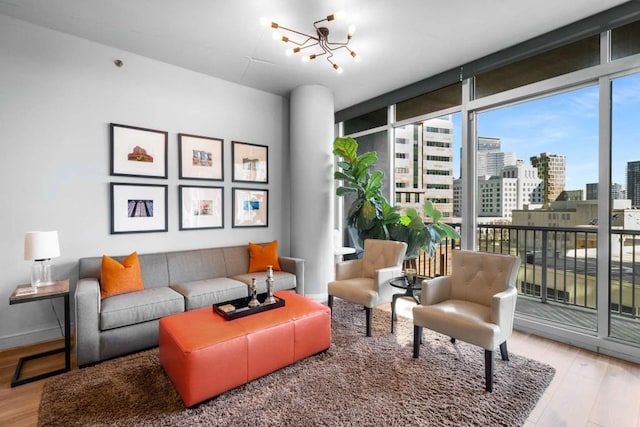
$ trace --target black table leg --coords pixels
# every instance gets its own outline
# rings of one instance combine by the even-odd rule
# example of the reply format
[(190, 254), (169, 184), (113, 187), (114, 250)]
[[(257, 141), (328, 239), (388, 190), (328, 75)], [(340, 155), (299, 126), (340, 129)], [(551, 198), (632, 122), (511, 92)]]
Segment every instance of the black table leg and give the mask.
[[(71, 359), (70, 330), (70, 317), (69, 296), (68, 293), (64, 295), (65, 327), (65, 335), (64, 339), (65, 343), (64, 347), (23, 357), (19, 359), (14, 375), (11, 382), (11, 387), (15, 387), (21, 385), (29, 383), (60, 374), (71, 370)], [(63, 352), (65, 352), (65, 367), (63, 368), (26, 378), (19, 379), (20, 373), (25, 362)]]

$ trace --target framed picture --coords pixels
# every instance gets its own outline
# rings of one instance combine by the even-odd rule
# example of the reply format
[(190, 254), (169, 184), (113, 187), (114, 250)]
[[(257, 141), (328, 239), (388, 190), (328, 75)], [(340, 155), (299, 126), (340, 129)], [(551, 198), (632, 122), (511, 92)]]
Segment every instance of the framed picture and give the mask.
[(111, 234), (153, 232), (167, 232), (167, 185), (149, 184), (111, 183)]
[(179, 230), (202, 229), (207, 229), (224, 228), (224, 223), (223, 213), (224, 211), (224, 189), (221, 187), (197, 186), (186, 186), (180, 185), (179, 188), (180, 223)]
[(223, 180), (223, 139), (184, 134), (178, 134), (179, 148), (179, 179)]
[(232, 143), (232, 159), (233, 167), (232, 180), (236, 182), (268, 183), (268, 147), (265, 146), (234, 141)]
[(268, 190), (258, 189), (236, 188), (232, 188), (233, 197), (233, 227), (268, 227)]
[(167, 178), (167, 150), (168, 132), (155, 130), (110, 123), (111, 152), (111, 176), (129, 176), (163, 178)]

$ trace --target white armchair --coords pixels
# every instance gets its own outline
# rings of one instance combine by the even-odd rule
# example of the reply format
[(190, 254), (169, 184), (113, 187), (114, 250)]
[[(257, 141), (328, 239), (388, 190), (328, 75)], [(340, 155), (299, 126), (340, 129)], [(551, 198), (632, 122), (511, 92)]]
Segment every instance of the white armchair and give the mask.
[(506, 341), (512, 332), (517, 294), (516, 281), (521, 259), (515, 256), (462, 250), (452, 251), (452, 274), (423, 281), (420, 305), (413, 308), (414, 333), (413, 357), (418, 359), (422, 337), (422, 327), (450, 336), (453, 343), (458, 339), (485, 349), (485, 385), (488, 392), (493, 390), (494, 350), (499, 346), (502, 360), (508, 360)]
[(353, 303), (363, 305), (366, 312), (366, 335), (371, 337), (372, 308), (384, 303), (390, 302), (395, 291), (389, 283), (390, 279), (401, 275), (403, 262), (407, 247), (406, 243), (386, 240), (367, 239), (364, 243), (363, 258), (340, 262), (336, 263), (336, 280), (328, 283), (328, 306), (333, 309), (333, 300), (334, 296)]

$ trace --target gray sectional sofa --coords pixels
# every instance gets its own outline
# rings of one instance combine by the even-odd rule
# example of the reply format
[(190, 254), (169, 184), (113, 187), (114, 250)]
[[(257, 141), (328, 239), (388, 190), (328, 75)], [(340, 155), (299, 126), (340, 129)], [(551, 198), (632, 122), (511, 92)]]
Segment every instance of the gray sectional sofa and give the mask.
[[(250, 257), (248, 245), (147, 254), (138, 254), (145, 290), (116, 295), (101, 300), (99, 283), (102, 257), (83, 258), (79, 260), (79, 275), (75, 292), (76, 346), (77, 363), (81, 367), (118, 356), (153, 347), (158, 345), (158, 322), (161, 317), (184, 311), (212, 305), (247, 296), (251, 279), (256, 277), (258, 286), (258, 293), (266, 292), (266, 272), (248, 273)], [(278, 257), (282, 271), (274, 271), (274, 290), (293, 290), (304, 295), (304, 260), (296, 258)], [(121, 261), (126, 255), (114, 258)]]

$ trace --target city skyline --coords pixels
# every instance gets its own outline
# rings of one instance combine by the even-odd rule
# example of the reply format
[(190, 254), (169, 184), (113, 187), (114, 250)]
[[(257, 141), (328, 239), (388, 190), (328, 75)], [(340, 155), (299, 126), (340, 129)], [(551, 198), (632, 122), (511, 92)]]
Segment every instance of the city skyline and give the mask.
[[(598, 182), (598, 86), (592, 86), (478, 114), (478, 136), (501, 139), (501, 152), (515, 152), (518, 159), (531, 164), (530, 158), (544, 153), (566, 155), (566, 190), (582, 190), (586, 196), (586, 184)], [(625, 173), (627, 162), (640, 160), (640, 125), (637, 120), (640, 110), (640, 74), (614, 79), (612, 91), (613, 106), (612, 117), (612, 182), (626, 185)], [(457, 179), (460, 174), (461, 114), (457, 113), (452, 116), (454, 128), (454, 175)]]

